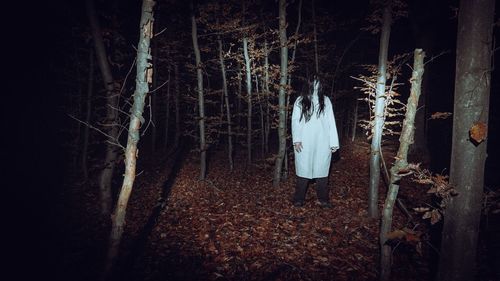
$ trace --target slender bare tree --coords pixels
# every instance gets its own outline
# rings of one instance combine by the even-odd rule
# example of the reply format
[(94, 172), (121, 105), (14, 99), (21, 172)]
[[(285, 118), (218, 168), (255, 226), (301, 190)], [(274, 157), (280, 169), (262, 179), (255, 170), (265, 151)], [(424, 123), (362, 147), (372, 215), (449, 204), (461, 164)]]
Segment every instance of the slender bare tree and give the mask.
[(279, 30), (280, 52), (280, 75), (279, 98), (279, 120), (278, 131), (279, 143), (278, 154), (276, 158), (275, 169), (274, 173), (273, 184), (275, 187), (279, 185), (281, 177), (284, 158), (285, 155), (286, 145), (286, 93), (288, 61), (288, 52), (286, 28), (286, 0), (279, 0)]
[(223, 92), (226, 110), (227, 119), (228, 141), (228, 157), (230, 169), (232, 171), (234, 166), (233, 161), (233, 146), (232, 135), (231, 118), (231, 114), (229, 101), (227, 84), (226, 71), (223, 52), (223, 47), (222, 40), (218, 34), (217, 42), (218, 40), (219, 57), (219, 61), (221, 69), (222, 80)]
[[(94, 51), (90, 49), (89, 56), (89, 74), (87, 87), (86, 106), (85, 112), (86, 110), (85, 120), (86, 124), (90, 124), (92, 99), (92, 95), (93, 91), (94, 83)], [(81, 163), (84, 180), (87, 181), (88, 179), (88, 168), (87, 161), (88, 155), (89, 133), (89, 126), (84, 126), (83, 144), (82, 153)]]
[(207, 145), (206, 147), (205, 124), (205, 110), (204, 101), (203, 80), (202, 65), (201, 60), (200, 49), (198, 43), (197, 26), (193, 1), (190, 2), (191, 10), (191, 17), (192, 37), (193, 47), (195, 55), (195, 59), (197, 75), (197, 85), (199, 113), (199, 121), (200, 147), (200, 179), (204, 180), (206, 176), (206, 153)]
[[(250, 165), (252, 161), (252, 90), (251, 67), (251, 60), (249, 55), (248, 44), (248, 39), (247, 32), (244, 32), (243, 43), (243, 50), (245, 66), (246, 83), (247, 99), (247, 164)], [(243, 25), (245, 25), (245, 19), (244, 21), (246, 9), (245, 2), (247, 0), (242, 0), (242, 9)]]
[(383, 11), (383, 20), (380, 38), (378, 73), (376, 91), (376, 96), (374, 117), (375, 115), (372, 131), (372, 136), (370, 162), (370, 178), (368, 202), (368, 215), (373, 218), (378, 217), (378, 193), (380, 177), (380, 150), (384, 124), (385, 118), (384, 114), (385, 108), (386, 73), (387, 69), (387, 60), (392, 18), (391, 11), (391, 4), (390, 1), (385, 4)]
[(131, 194), (136, 174), (136, 163), (138, 152), (137, 146), (140, 136), (139, 131), (141, 126), (144, 122), (143, 114), (145, 98), (149, 91), (149, 87), (148, 83), (152, 83), (152, 69), (150, 61), (151, 57), (150, 48), (150, 41), (153, 35), (153, 9), (155, 2), (152, 0), (143, 0), (142, 7), (140, 24), (139, 41), (137, 49), (136, 84), (133, 103), (131, 110), (128, 132), (127, 146), (125, 152), (125, 172), (123, 181), (119, 196), (112, 219), (112, 223), (105, 269), (103, 277), (108, 279), (111, 272), (118, 254), (122, 235), (124, 230), (127, 204)]
[(390, 171), (390, 182), (385, 201), (380, 232), (380, 242), (381, 254), (380, 263), (381, 273), (380, 280), (385, 281), (390, 280), (391, 267), (392, 261), (392, 247), (387, 244), (388, 234), (392, 229), (393, 210), (397, 197), (399, 189), (399, 183), (401, 179), (401, 171), (408, 167), (407, 157), (409, 148), (413, 141), (415, 126), (414, 127), (415, 117), (421, 92), (421, 86), (424, 69), (424, 60), (425, 54), (421, 48), (414, 51), (414, 58), (413, 71), (411, 80), (411, 90), (406, 107), (406, 112), (400, 137), (400, 143), (396, 159)]
[(179, 72), (179, 68), (177, 63), (174, 64), (175, 86), (175, 96), (174, 100), (175, 106), (175, 134), (174, 147), (176, 148), (179, 146), (180, 136), (181, 138), (180, 119), (180, 99)]
[(94, 44), (95, 52), (98, 64), (103, 80), (104, 86), (106, 90), (106, 117), (103, 123), (107, 125), (108, 142), (106, 148), (106, 153), (104, 163), (104, 167), (99, 176), (99, 188), (101, 213), (104, 217), (110, 215), (112, 204), (112, 180), (118, 156), (118, 147), (114, 144), (117, 140), (119, 134), (118, 117), (118, 113), (116, 109), (118, 106), (118, 94), (110, 67), (106, 50), (104, 44), (102, 33), (93, 0), (86, 0), (86, 9)]

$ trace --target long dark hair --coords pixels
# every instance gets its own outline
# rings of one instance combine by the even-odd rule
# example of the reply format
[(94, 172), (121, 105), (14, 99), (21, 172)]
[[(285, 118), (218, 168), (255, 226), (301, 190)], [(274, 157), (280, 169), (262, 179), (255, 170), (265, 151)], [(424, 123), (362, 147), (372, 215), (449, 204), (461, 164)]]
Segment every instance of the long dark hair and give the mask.
[(311, 98), (313, 94), (315, 85), (317, 85), (317, 91), (319, 103), (319, 109), (316, 116), (318, 116), (324, 112), (324, 96), (321, 90), (321, 84), (319, 78), (315, 75), (313, 78), (312, 82), (309, 82), (309, 88), (307, 92), (301, 94), (301, 115), (299, 121), (301, 121), (303, 117), (307, 123), (309, 121), (314, 111), (314, 104), (312, 104)]

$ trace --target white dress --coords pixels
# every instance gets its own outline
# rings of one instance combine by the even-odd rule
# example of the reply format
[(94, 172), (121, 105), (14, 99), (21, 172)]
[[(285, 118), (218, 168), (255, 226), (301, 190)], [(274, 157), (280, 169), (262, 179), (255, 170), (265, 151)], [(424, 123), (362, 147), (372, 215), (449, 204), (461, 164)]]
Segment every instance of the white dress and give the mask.
[(318, 117), (319, 105), (319, 100), (316, 90), (311, 97), (311, 104), (314, 111), (307, 123), (304, 116), (300, 121), (301, 111), (301, 103), (302, 97), (297, 98), (294, 104), (292, 115), (292, 135), (293, 143), (302, 142), (302, 148), (301, 153), (294, 150), (296, 173), (297, 176), (309, 179), (327, 177), (329, 172), (331, 157), (331, 148), (339, 148), (339, 140), (331, 101), (326, 95), (324, 98), (324, 110)]

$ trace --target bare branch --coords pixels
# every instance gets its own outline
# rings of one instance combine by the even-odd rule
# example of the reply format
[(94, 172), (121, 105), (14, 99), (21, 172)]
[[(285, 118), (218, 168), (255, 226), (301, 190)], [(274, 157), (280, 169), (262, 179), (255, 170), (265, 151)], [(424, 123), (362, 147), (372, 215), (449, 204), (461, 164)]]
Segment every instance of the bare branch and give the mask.
[[(123, 149), (125, 149), (117, 140), (108, 134), (86, 122), (83, 121), (69, 114), (67, 114), (69, 117), (75, 120), (100, 133), (108, 138), (108, 140), (105, 141), (109, 143), (110, 144), (115, 145)], [(112, 140), (114, 141), (109, 141), (110, 138)]]

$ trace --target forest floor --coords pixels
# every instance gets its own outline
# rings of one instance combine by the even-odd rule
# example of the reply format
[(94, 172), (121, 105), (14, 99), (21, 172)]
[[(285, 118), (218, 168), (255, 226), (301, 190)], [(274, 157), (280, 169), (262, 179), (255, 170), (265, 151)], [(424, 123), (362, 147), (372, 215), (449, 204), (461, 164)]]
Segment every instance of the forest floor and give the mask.
[[(229, 171), (225, 151), (215, 151), (209, 159), (207, 180), (199, 181), (199, 161), (196, 153), (188, 152), (185, 156), (180, 152), (164, 165), (143, 173), (138, 178), (128, 208), (127, 221), (116, 280), (376, 280), (378, 273), (378, 232), (379, 220), (367, 218), (367, 200), (369, 144), (363, 141), (357, 141), (343, 146), (333, 162), (330, 175), (332, 209), (322, 209), (316, 202), (315, 184), (310, 184), (305, 207), (292, 207), (291, 198), (294, 191), (295, 180), (292, 161), (290, 176), (276, 188), (272, 186), (273, 166), (264, 159), (256, 159), (254, 165), (247, 167), (244, 154), (236, 157), (234, 171)], [(94, 280), (99, 271), (104, 254), (108, 230), (95, 209), (97, 198), (94, 192), (87, 191), (78, 201), (79, 208), (73, 208), (73, 214), (67, 214), (67, 230), (65, 234), (73, 239), (66, 239), (65, 255), (60, 275), (72, 275), (72, 280)], [(427, 234), (430, 226), (411, 210), (428, 202), (427, 188), (411, 183), (402, 185), (399, 195), (418, 223), (416, 229), (425, 233), (418, 239), (394, 240), (393, 280), (430, 280), (436, 255), (432, 245), (432, 235)], [(395, 209), (393, 229), (416, 227), (400, 209)], [(385, 156), (388, 166), (392, 161), (394, 150), (388, 147)], [(382, 206), (386, 188), (381, 183), (379, 206)], [(86, 216), (75, 219), (78, 212), (85, 212)], [(64, 204), (76, 204), (70, 201)]]

